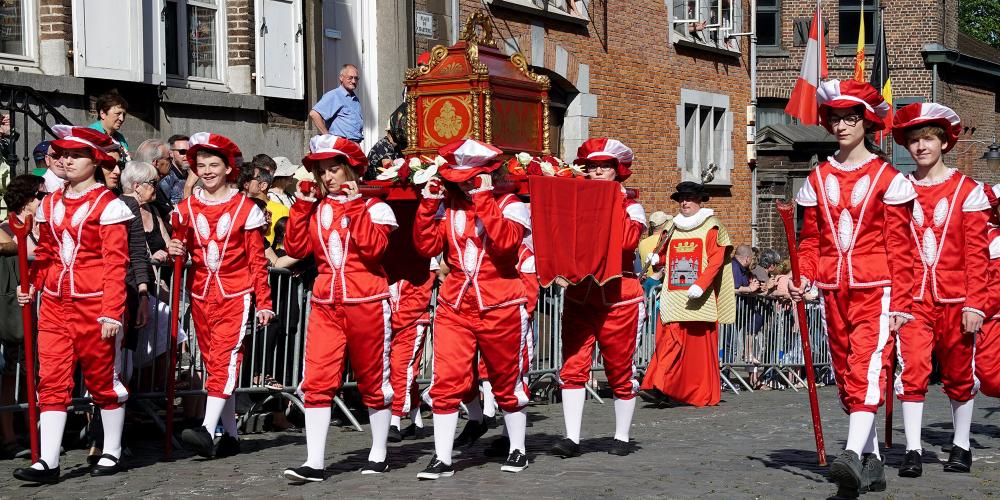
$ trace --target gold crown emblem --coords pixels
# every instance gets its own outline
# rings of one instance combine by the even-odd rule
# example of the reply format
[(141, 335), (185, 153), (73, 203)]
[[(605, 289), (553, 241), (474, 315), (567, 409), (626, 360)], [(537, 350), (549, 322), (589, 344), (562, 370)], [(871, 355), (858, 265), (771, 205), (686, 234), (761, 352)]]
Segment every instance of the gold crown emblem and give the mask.
[(697, 248), (696, 243), (692, 242), (683, 242), (675, 245), (674, 250), (680, 253), (689, 253), (694, 252)]

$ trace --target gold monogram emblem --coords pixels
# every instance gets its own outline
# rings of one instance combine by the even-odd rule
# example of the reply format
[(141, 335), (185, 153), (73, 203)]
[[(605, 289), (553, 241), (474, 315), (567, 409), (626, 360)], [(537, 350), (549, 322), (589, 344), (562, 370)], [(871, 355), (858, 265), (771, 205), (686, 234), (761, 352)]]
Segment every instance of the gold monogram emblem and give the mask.
[(456, 114), (454, 106), (451, 102), (447, 102), (441, 106), (440, 114), (434, 120), (434, 129), (441, 138), (448, 139), (457, 135), (461, 129), (462, 125), (462, 118)]

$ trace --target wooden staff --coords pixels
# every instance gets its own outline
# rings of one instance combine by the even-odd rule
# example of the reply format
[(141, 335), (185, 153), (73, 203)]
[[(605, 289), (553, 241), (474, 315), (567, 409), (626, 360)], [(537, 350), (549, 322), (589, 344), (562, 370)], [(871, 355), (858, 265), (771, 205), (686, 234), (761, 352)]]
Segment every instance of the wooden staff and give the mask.
[[(167, 373), (166, 404), (165, 437), (164, 451), (167, 458), (171, 458), (173, 445), (174, 403), (176, 388), (177, 343), (180, 315), (180, 298), (185, 257), (181, 255), (173, 257), (173, 269), (171, 279), (170, 318), (170, 345), (168, 346), (169, 358)], [(179, 215), (175, 211), (172, 215), (173, 238), (184, 241), (186, 234), (186, 226), (181, 224)]]
[[(29, 435), (32, 464), (39, 460), (38, 410), (36, 388), (34, 331), (32, 306), (34, 301), (33, 296), (29, 302), (21, 306), (22, 326), (24, 338), (25, 364), (27, 383), (28, 410), (29, 420)], [(29, 271), (27, 249), (28, 236), (31, 230), (33, 218), (28, 214), (22, 224), (15, 213), (8, 213), (9, 225), (17, 241), (18, 267), (20, 282), (20, 291), (25, 294), (30, 294)]]
[[(806, 311), (804, 301), (796, 301), (796, 307), (805, 365), (811, 412), (819, 465), (824, 467), (826, 463), (825, 447), (819, 410), (818, 397), (816, 389), (814, 368), (811, 350)], [(786, 202), (777, 202), (776, 207), (783, 221), (789, 250), (789, 258), (792, 269), (792, 281), (796, 286), (801, 283), (799, 262), (793, 222), (794, 205)]]

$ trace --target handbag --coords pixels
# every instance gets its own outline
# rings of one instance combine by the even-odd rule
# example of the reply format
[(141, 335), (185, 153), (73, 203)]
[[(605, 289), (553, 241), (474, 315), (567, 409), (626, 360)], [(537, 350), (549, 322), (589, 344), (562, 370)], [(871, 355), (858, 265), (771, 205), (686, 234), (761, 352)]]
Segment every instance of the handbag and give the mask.
[(23, 340), (24, 336), (21, 311), (21, 307), (17, 302), (17, 289), (19, 285), (18, 259), (16, 255), (0, 257), (0, 341), (7, 343), (20, 344)]

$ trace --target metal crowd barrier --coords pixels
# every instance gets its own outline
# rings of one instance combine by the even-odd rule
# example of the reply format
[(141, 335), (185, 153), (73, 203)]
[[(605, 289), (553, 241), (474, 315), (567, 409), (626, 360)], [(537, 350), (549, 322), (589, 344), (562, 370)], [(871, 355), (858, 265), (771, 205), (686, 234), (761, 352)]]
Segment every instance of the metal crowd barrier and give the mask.
[[(800, 373), (804, 366), (794, 311), (786, 303), (766, 297), (739, 295), (737, 299), (737, 317), (735, 325), (722, 325), (719, 332), (720, 373), (723, 386), (735, 392), (755, 389), (739, 372), (756, 373), (756, 378), (779, 388), (795, 387), (804, 380)], [(266, 327), (252, 326), (244, 338), (244, 357), (235, 392), (243, 394), (264, 394), (271, 398), (283, 398), (301, 408), (302, 403), (295, 391), (301, 380), (305, 330), (310, 309), (309, 290), (300, 278), (283, 269), (270, 269), (270, 280), (276, 320)], [(151, 295), (150, 325), (139, 334), (133, 348), (123, 350), (120, 371), (130, 391), (129, 406), (144, 411), (159, 424), (168, 371), (170, 268), (156, 268), (159, 286)], [(551, 394), (558, 386), (558, 371), (562, 365), (561, 326), (564, 298), (562, 288), (541, 288), (533, 321), (534, 353), (528, 372), (531, 387), (548, 387)], [(189, 297), (182, 293), (178, 353), (176, 402), (193, 408), (200, 406), (204, 370), (189, 308)], [(636, 366), (641, 373), (654, 355), (658, 312), (658, 288), (645, 298), (646, 321), (641, 324), (637, 335)], [(807, 304), (814, 360), (822, 379), (830, 376), (829, 352), (820, 303)], [(0, 412), (24, 410), (27, 406), (23, 396), (24, 375), (19, 362), (15, 368), (7, 370), (1, 383), (15, 383), (14, 400), (0, 402)], [(427, 336), (418, 384), (428, 385), (433, 370), (432, 329)], [(90, 402), (78, 373), (73, 395), (73, 406), (78, 409), (87, 407)], [(334, 400), (350, 422), (360, 430), (360, 426), (340, 398)], [(595, 375), (603, 371), (599, 352), (595, 352), (593, 368)], [(349, 372), (345, 376), (345, 390), (356, 386)], [(280, 387), (268, 387), (272, 378)], [(598, 394), (588, 386), (594, 398)]]

